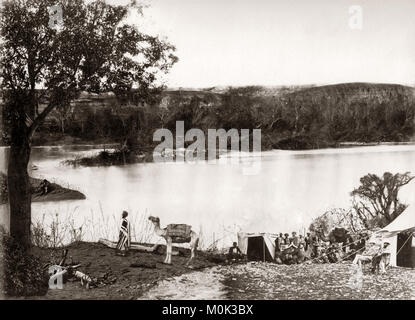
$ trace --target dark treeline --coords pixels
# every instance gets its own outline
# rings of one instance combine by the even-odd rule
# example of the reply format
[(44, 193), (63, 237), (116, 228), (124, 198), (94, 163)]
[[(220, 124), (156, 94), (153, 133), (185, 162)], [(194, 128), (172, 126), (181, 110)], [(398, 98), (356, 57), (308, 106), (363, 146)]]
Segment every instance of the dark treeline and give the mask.
[(398, 85), (354, 83), (327, 86), (288, 89), (282, 88), (272, 90), (256, 86), (236, 88), (230, 88), (220, 91), (213, 89), (197, 91), (184, 90), (166, 91), (159, 96), (154, 104), (121, 106), (112, 96), (88, 97), (73, 104), (66, 110), (56, 110), (40, 129), (35, 138), (35, 144), (57, 142), (64, 137), (72, 137), (80, 141), (104, 142), (118, 143), (134, 150), (142, 150), (154, 147), (152, 139), (155, 129), (167, 128), (174, 132), (176, 127), (176, 121), (184, 121), (186, 130), (197, 127), (207, 133), (207, 129), (262, 129), (262, 146), (264, 150), (275, 148), (282, 149), (306, 149), (332, 147), (341, 142), (399, 142), (412, 140), (415, 124), (415, 97), (413, 88)]

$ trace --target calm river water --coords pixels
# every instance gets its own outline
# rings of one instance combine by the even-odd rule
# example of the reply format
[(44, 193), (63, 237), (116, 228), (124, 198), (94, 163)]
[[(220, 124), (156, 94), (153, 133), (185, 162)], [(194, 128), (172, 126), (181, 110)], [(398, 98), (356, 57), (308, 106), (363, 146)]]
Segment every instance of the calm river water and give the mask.
[[(149, 240), (147, 236), (150, 227), (144, 217), (148, 215), (160, 216), (162, 226), (171, 223), (190, 223), (196, 231), (204, 233), (202, 247), (208, 247), (214, 240), (219, 240), (218, 246), (228, 245), (235, 240), (235, 231), (289, 232), (300, 231), (310, 223), (311, 219), (334, 207), (350, 207), (350, 192), (359, 185), (359, 178), (368, 173), (383, 174), (386, 170), (394, 173), (410, 171), (415, 174), (415, 145), (397, 145), (314, 150), (310, 151), (274, 151), (264, 152), (260, 155), (248, 155), (224, 160), (220, 163), (170, 164), (151, 163), (108, 167), (74, 168), (60, 164), (64, 160), (100, 151), (89, 146), (34, 147), (32, 154), (32, 164), (38, 168), (30, 173), (34, 176), (43, 178), (82, 191), (88, 200), (41, 203), (33, 203), (33, 221), (42, 221), (47, 226), (58, 215), (60, 223), (71, 222), (75, 228), (83, 225), (84, 240), (96, 240), (101, 237), (116, 239), (121, 211), (129, 210), (137, 241)], [(401, 200), (415, 204), (415, 181), (402, 189)], [(0, 170), (5, 172), (6, 160), (6, 149), (0, 148)], [(244, 169), (253, 163), (260, 165), (255, 175), (246, 175)], [(1, 220), (7, 219), (7, 206), (1, 206)]]

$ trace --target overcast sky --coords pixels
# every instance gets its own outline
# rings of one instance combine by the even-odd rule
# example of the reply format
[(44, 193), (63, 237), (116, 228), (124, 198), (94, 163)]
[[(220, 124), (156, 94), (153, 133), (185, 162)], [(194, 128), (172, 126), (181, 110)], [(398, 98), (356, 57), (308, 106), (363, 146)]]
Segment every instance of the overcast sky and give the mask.
[[(145, 28), (150, 31), (167, 37), (177, 48), (177, 54), (180, 60), (166, 78), (168, 86), (205, 87), (220, 85), (250, 85), (322, 84), (359, 81), (410, 84), (415, 83), (415, 0), (256, 0), (146, 0), (151, 7), (145, 10)], [(348, 8), (354, 5), (360, 5), (363, 10), (362, 29), (350, 29), (349, 22), (351, 15)], [(111, 0), (111, 2), (126, 2), (122, 0)]]

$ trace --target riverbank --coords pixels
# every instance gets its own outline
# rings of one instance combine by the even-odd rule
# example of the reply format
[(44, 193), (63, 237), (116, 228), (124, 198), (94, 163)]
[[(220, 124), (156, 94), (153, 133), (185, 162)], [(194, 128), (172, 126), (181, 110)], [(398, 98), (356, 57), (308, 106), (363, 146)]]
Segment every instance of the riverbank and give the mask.
[[(125, 257), (115, 255), (115, 250), (98, 243), (77, 242), (67, 247), (69, 251), (67, 263), (81, 264), (79, 270), (93, 278), (107, 278), (110, 283), (101, 287), (87, 289), (81, 286), (79, 279), (65, 283), (63, 289), (49, 290), (45, 296), (29, 297), (36, 300), (60, 300), (64, 299), (77, 300), (131, 300), (140, 299), (181, 300), (185, 299), (260, 300), (387, 300), (415, 300), (415, 270), (406, 268), (389, 268), (386, 274), (375, 275), (370, 272), (368, 266), (361, 273), (357, 267), (349, 262), (330, 264), (277, 265), (273, 263), (253, 262), (231, 265), (223, 265), (204, 252), (199, 252), (189, 268), (185, 266), (190, 250), (181, 250), (181, 255), (173, 257), (173, 265), (163, 264), (165, 246), (153, 253), (133, 251)], [(34, 255), (38, 256), (44, 264), (51, 262), (51, 257), (59, 259), (62, 250), (32, 248)]]
[[(144, 151), (136, 152), (125, 152), (116, 149), (112, 151), (108, 150), (104, 150), (93, 156), (82, 157), (78, 157), (74, 159), (70, 159), (63, 161), (63, 164), (75, 167), (79, 166), (90, 167), (121, 165), (153, 162), (153, 150), (151, 147), (147, 146)], [(383, 146), (415, 145), (415, 141), (408, 141), (406, 142), (340, 142), (335, 144), (325, 145), (318, 148), (291, 148), (289, 147), (280, 149), (270, 148), (262, 149), (263, 152), (275, 150), (305, 151), (312, 150), (336, 149), (360, 147)], [(168, 154), (173, 160), (179, 155), (184, 158), (186, 157), (186, 149), (181, 149), (180, 151), (173, 149), (175, 150), (166, 150), (162, 155), (166, 157)], [(228, 151), (217, 149), (216, 154), (217, 159)], [(197, 157), (195, 153), (193, 157)]]
[[(180, 300), (184, 299), (263, 300), (374, 300), (402, 300), (415, 299), (415, 270), (406, 268), (389, 268), (386, 274), (374, 275), (366, 267), (362, 274), (357, 267), (349, 262), (330, 264), (277, 265), (273, 263), (253, 262), (231, 265), (223, 265), (204, 252), (199, 252), (189, 268), (185, 266), (189, 254), (188, 250), (178, 256), (173, 256), (173, 265), (163, 265), (165, 247), (154, 253), (133, 251), (125, 257), (115, 255), (115, 250), (98, 243), (79, 242), (68, 246), (69, 251), (67, 262), (81, 263), (79, 270), (93, 278), (104, 278), (111, 279), (111, 283), (101, 287), (87, 289), (81, 285), (79, 280), (65, 282), (63, 289), (51, 290), (44, 296), (29, 298), (37, 300), (60, 300), (64, 299), (77, 300), (130, 300), (141, 299)], [(33, 253), (41, 259), (43, 263), (49, 263), (52, 256), (60, 257), (61, 250), (33, 248)]]
[(336, 145), (337, 148), (350, 147), (372, 146), (387, 146), (406, 145), (415, 145), (415, 141), (407, 141), (405, 142), (358, 142), (341, 142)]
[[(165, 247), (155, 253), (131, 251), (129, 255), (125, 257), (115, 255), (115, 250), (98, 243), (94, 243), (78, 242), (67, 247), (69, 250), (67, 262), (79, 263), (82, 265), (78, 270), (94, 278), (98, 278), (107, 275), (116, 281), (113, 283), (102, 287), (87, 289), (81, 286), (79, 280), (72, 282), (67, 282), (62, 290), (49, 290), (46, 296), (40, 297), (34, 297), (34, 299), (59, 300), (66, 299), (99, 300), (104, 299), (116, 300), (137, 299), (152, 287), (156, 285), (165, 279), (212, 267), (218, 264), (216, 262), (212, 262), (212, 258), (202, 252), (198, 252), (196, 257), (191, 264), (191, 268), (186, 267), (185, 264), (187, 262), (190, 251), (186, 249), (184, 254), (172, 257), (173, 265), (166, 265), (162, 263), (165, 257)], [(51, 256), (55, 254), (59, 257), (62, 250), (58, 250), (34, 248), (33, 253), (41, 259), (43, 263), (50, 263)]]
[[(51, 183), (49, 189), (50, 191), (46, 194), (41, 194), (41, 184), (42, 180), (35, 178), (30, 178), (30, 182), (32, 187), (32, 202), (49, 202), (71, 200), (83, 200), (87, 197), (82, 193), (76, 190), (71, 189), (63, 187), (59, 184)], [(0, 174), (0, 204), (6, 204), (8, 200), (7, 176), (1, 173)]]
[[(32, 143), (32, 148), (44, 147), (63, 146), (107, 146), (105, 147), (118, 146), (119, 143), (111, 139), (106, 138), (86, 139), (75, 137), (69, 135), (59, 134), (54, 134), (56, 135), (51, 135), (43, 139), (39, 139), (36, 135)], [(0, 147), (9, 147), (4, 141), (0, 140)]]
[(152, 152), (142, 152), (138, 153), (134, 152), (123, 152), (119, 150), (112, 151), (102, 150), (97, 155), (86, 157), (78, 157), (74, 159), (69, 159), (62, 162), (65, 165), (76, 167), (80, 166), (89, 167), (109, 166), (116, 165), (120, 165), (133, 164), (140, 163), (153, 162), (153, 156)]

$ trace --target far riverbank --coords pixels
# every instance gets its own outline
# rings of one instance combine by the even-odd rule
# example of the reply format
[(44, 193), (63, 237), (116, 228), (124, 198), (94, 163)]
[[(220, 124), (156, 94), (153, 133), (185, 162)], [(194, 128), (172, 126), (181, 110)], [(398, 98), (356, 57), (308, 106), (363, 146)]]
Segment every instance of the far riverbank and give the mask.
[[(139, 151), (126, 151), (118, 149), (104, 150), (95, 155), (91, 156), (80, 157), (73, 159), (69, 159), (63, 162), (66, 165), (76, 166), (93, 167), (144, 163), (153, 162), (153, 148), (149, 146)], [(298, 149), (287, 149), (291, 151), (311, 150), (334, 149), (359, 147), (378, 146), (411, 145), (415, 145), (415, 141), (408, 141), (406, 142), (340, 142), (333, 145), (327, 146), (320, 148)], [(186, 153), (186, 149), (178, 150), (175, 149), (171, 150), (165, 151), (165, 155), (168, 154), (174, 158), (179, 154), (185, 158)], [(221, 154), (225, 154), (227, 150), (216, 150), (217, 158), (219, 158)], [(262, 150), (262, 151), (285, 150), (285, 149), (271, 149)]]

